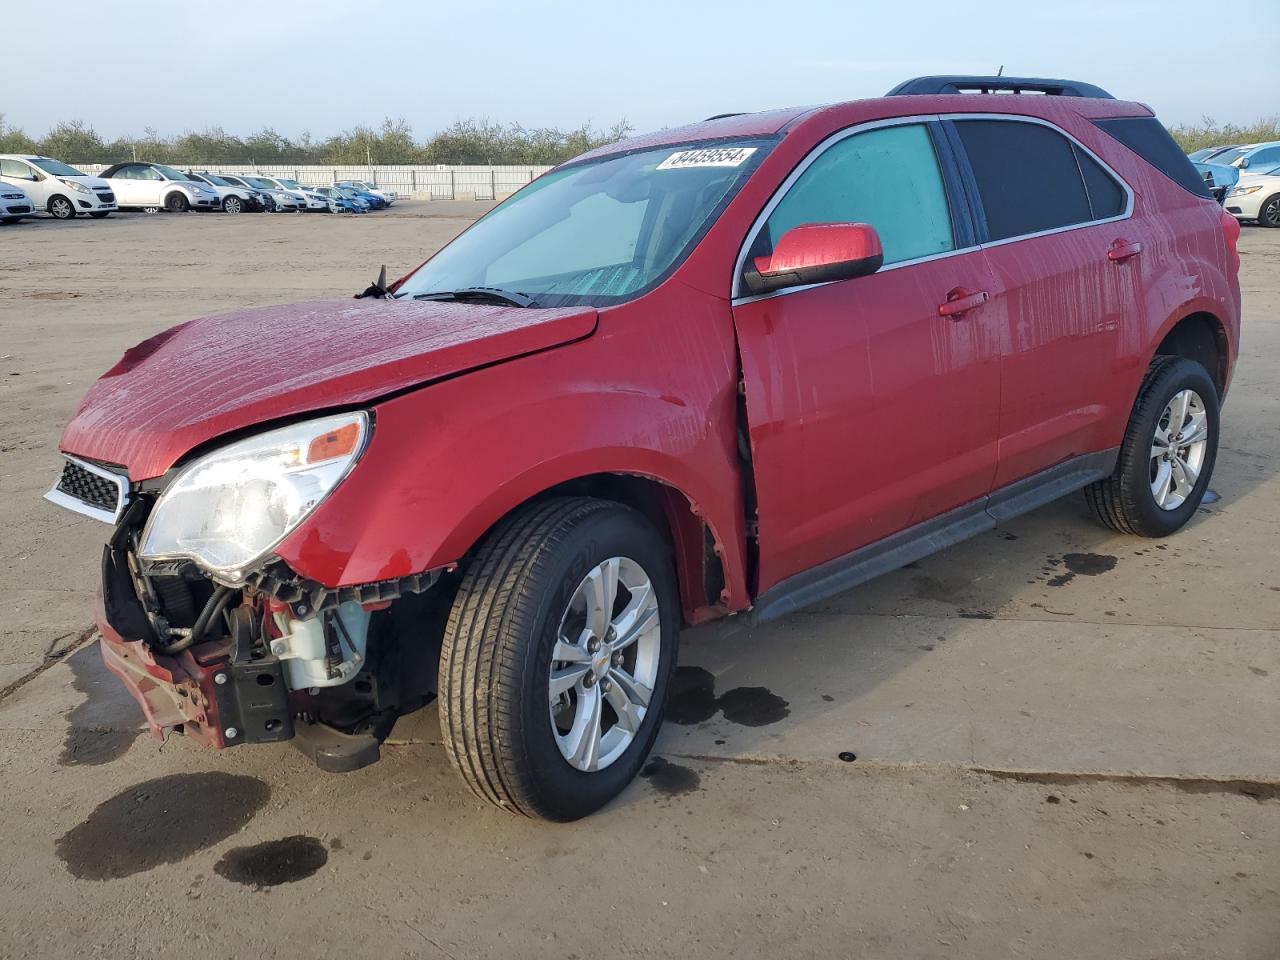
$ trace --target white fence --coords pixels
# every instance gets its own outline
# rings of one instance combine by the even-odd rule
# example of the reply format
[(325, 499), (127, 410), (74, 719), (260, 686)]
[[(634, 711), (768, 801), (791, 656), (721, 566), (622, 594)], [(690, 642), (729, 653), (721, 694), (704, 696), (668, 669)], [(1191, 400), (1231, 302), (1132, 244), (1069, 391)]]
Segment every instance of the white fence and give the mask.
[[(193, 164), (180, 165), (182, 169), (239, 175), (255, 175), (290, 178), (309, 186), (329, 185), (340, 180), (362, 180), (403, 195), (414, 194), (435, 199), (467, 199), (492, 200), (511, 194), (551, 168), (547, 166), (476, 166), (408, 165), (338, 166), (316, 165)], [(106, 169), (108, 165), (76, 163), (76, 167), (94, 176)]]

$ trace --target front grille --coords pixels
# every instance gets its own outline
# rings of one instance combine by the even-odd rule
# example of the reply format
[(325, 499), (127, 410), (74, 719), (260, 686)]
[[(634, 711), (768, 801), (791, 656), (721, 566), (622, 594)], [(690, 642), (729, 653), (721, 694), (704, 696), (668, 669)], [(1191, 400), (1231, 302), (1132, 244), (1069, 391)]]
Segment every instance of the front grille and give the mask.
[(0, 194), (0, 198), (11, 200), (20, 200), (24, 198), (24, 195), (19, 193), (7, 193), (3, 194)]
[(108, 191), (104, 192), (100, 191), (98, 194), (98, 199), (105, 203), (111, 203), (115, 202), (115, 197), (113, 193)]
[(64, 463), (62, 473), (55, 487), (57, 491), (71, 497), (92, 508), (115, 514), (119, 508), (123, 488), (121, 482), (94, 472), (74, 461), (68, 460)]
[(32, 208), (27, 205), (15, 205), (9, 207), (7, 212), (11, 214), (23, 214), (32, 212)]

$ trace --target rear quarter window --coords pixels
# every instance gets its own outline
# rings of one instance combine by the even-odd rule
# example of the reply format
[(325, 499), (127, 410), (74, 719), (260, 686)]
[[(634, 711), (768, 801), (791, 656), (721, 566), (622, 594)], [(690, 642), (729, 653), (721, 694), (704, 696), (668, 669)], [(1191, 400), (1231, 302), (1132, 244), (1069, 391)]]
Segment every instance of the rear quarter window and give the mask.
[(1088, 222), (1095, 219), (1074, 143), (1047, 125), (1011, 120), (959, 120), (954, 123), (974, 176), (986, 218), (988, 239), (996, 241)]
[(1208, 186), (1164, 126), (1154, 117), (1097, 119), (1092, 123), (1137, 154), (1167, 177), (1194, 195), (1207, 199), (1213, 199)]

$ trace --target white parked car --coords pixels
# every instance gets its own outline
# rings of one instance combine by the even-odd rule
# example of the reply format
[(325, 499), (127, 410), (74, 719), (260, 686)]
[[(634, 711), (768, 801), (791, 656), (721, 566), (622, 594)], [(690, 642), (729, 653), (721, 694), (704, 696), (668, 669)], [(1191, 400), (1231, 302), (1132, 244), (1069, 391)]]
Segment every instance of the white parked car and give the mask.
[(329, 200), (310, 187), (302, 185), (296, 180), (284, 178), (276, 178), (279, 183), (291, 192), (300, 195), (306, 202), (306, 210), (316, 212), (331, 212)]
[(308, 206), (307, 201), (301, 191), (292, 190), (284, 185), (283, 181), (277, 178), (258, 175), (246, 175), (242, 179), (259, 189), (270, 191), (275, 199), (277, 206), (277, 210), (300, 211), (305, 211)]
[(295, 211), (300, 209), (300, 201), (286, 192), (280, 190), (264, 177), (219, 174), (218, 178), (236, 186), (241, 186), (254, 191), (262, 198), (268, 212), (277, 212)]
[(258, 192), (246, 186), (232, 183), (217, 175), (184, 170), (185, 175), (192, 181), (207, 187), (216, 193), (220, 200), (223, 212), (234, 214), (250, 211), (259, 211), (266, 208)]
[(145, 162), (126, 162), (109, 167), (102, 176), (114, 186), (119, 207), (140, 208), (150, 213), (163, 209), (172, 212), (183, 212), (191, 209), (214, 210), (221, 208), (221, 199), (211, 188), (193, 181), (180, 171), (164, 164)]
[(58, 219), (71, 219), (79, 213), (86, 213), (95, 218), (103, 218), (118, 208), (113, 186), (99, 177), (89, 176), (73, 167), (52, 158), (36, 155), (0, 155), (0, 185), (19, 187), (31, 200), (37, 209), (43, 209)]
[(33, 200), (19, 187), (4, 183), (0, 183), (0, 223), (8, 224), (15, 223), (25, 217), (34, 217), (36, 213), (36, 208)]
[(380, 188), (373, 184), (366, 181), (351, 180), (337, 181), (336, 186), (345, 186), (382, 198), (389, 207), (398, 200), (398, 193), (392, 190)]
[(1260, 226), (1280, 228), (1280, 164), (1264, 168), (1257, 168), (1253, 164), (1228, 194), (1225, 203), (1225, 210), (1241, 220), (1256, 220)]

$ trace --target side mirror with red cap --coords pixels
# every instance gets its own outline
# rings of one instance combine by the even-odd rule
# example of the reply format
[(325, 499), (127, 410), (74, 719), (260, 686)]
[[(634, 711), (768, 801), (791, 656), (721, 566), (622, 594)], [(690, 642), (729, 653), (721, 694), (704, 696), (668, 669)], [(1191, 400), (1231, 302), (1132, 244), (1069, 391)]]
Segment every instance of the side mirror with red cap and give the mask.
[(883, 252), (880, 239), (874, 227), (865, 223), (809, 223), (790, 228), (779, 238), (770, 256), (754, 258), (747, 266), (744, 276), (744, 284), (751, 295), (761, 295), (790, 287), (849, 279), (874, 273), (883, 265)]

